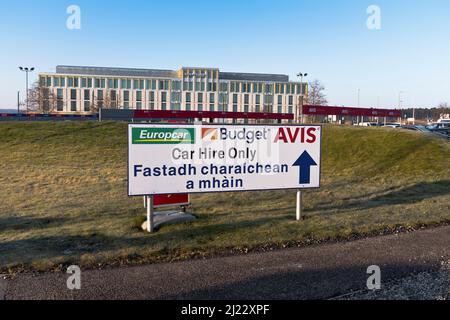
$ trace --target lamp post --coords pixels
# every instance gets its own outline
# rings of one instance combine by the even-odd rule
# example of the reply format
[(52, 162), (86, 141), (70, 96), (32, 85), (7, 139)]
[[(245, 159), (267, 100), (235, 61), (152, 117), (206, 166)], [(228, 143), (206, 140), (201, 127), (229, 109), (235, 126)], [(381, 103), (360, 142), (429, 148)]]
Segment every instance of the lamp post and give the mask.
[[(402, 102), (403, 104), (402, 97), (403, 91), (399, 91), (398, 98), (398, 107), (400, 111), (402, 108)], [(406, 125), (406, 120), (405, 123)]]
[[(300, 79), (300, 93), (301, 117), (301, 123), (303, 123), (303, 111), (304, 97), (303, 82), (303, 78), (308, 76), (308, 73), (298, 73), (297, 77), (301, 78)], [(299, 119), (299, 112), (298, 107), (300, 106), (297, 106), (296, 117), (297, 123)]]
[(19, 67), (19, 70), (25, 72), (26, 74), (26, 100), (27, 114), (29, 110), (29, 92), (28, 85), (29, 73), (34, 71), (36, 69), (33, 67), (30, 68), (26, 67)]

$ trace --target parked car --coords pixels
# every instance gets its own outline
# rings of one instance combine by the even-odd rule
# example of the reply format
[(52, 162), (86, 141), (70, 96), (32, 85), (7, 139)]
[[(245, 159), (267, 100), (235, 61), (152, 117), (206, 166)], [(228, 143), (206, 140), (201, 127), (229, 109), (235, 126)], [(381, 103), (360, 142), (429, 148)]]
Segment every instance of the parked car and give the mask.
[(415, 131), (424, 132), (432, 132), (424, 126), (420, 125), (412, 125), (410, 126), (402, 126), (401, 128), (403, 129)]
[(374, 122), (363, 122), (358, 124), (359, 126), (368, 127), (374, 127), (378, 126), (378, 123)]
[(401, 124), (399, 123), (386, 123), (386, 124), (382, 126), (396, 129), (401, 127)]
[(435, 123), (427, 126), (426, 128), (432, 131), (434, 130), (445, 129), (450, 129), (450, 122), (438, 122), (440, 123)]

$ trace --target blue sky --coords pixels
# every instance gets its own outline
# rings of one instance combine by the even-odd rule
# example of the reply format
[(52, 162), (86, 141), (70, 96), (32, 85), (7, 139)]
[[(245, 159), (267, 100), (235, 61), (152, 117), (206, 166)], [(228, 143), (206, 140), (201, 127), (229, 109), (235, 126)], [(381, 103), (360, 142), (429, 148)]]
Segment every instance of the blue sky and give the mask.
[[(318, 79), (324, 83), (330, 104), (353, 106), (357, 105), (357, 89), (360, 89), (361, 106), (376, 107), (379, 98), (381, 107), (397, 107), (399, 90), (406, 106), (431, 107), (450, 99), (450, 0), (417, 1), (383, 0), (309, 0), (242, 0), (140, 1), (72, 0), (8, 1), (0, 0), (0, 38), (2, 42), (0, 53), (0, 108), (15, 107), (17, 90), (24, 92), (25, 75), (18, 71), (18, 65), (36, 67), (38, 72), (53, 72), (57, 64), (173, 69), (183, 66), (217, 67), (225, 71), (284, 73), (295, 79), (295, 74), (300, 71), (310, 73), (309, 80)], [(366, 27), (367, 7), (374, 4), (381, 8), (381, 30), (370, 30)], [(66, 29), (67, 7), (73, 4), (81, 8), (81, 30)]]

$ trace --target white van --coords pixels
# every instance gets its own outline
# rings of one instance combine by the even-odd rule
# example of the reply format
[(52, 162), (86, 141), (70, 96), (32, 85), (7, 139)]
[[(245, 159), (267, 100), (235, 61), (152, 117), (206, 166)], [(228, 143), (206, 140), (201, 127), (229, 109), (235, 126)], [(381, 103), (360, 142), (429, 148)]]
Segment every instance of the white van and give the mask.
[(378, 126), (378, 123), (374, 122), (363, 122), (358, 124), (359, 126), (368, 127), (374, 127)]

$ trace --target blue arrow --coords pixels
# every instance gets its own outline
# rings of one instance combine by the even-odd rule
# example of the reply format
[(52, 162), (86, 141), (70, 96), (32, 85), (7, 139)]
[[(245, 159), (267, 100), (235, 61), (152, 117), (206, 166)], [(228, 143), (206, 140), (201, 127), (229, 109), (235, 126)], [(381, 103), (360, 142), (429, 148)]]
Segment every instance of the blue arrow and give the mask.
[(305, 151), (297, 160), (293, 165), (294, 166), (298, 166), (300, 170), (299, 184), (303, 185), (304, 184), (310, 184), (311, 178), (310, 179), (311, 173), (311, 167), (313, 166), (317, 166), (317, 164), (307, 151)]

